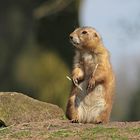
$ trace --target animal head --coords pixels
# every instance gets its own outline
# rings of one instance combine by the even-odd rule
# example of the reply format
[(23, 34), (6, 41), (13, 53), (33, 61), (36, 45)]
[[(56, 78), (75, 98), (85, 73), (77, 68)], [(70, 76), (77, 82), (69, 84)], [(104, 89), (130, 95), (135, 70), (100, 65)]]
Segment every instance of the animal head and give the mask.
[(97, 47), (97, 45), (100, 41), (101, 43), (101, 36), (99, 34), (94, 28), (90, 27), (80, 27), (76, 29), (71, 33), (69, 37), (70, 37), (70, 42), (78, 49), (92, 49), (90, 48), (95, 49), (93, 48)]

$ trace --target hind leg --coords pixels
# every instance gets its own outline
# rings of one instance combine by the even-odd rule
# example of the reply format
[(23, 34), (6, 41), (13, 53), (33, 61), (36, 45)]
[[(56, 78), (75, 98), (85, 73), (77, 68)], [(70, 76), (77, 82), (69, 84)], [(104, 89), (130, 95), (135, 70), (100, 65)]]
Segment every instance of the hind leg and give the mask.
[(95, 123), (100, 124), (98, 123), (102, 123), (105, 124), (109, 122), (111, 110), (112, 107), (109, 106), (107, 107), (106, 108), (96, 119)]
[(69, 98), (67, 106), (66, 113), (67, 118), (71, 120), (71, 122), (73, 122), (74, 123), (79, 122), (78, 112), (77, 108), (75, 104), (75, 98), (76, 98), (74, 94), (73, 96), (69, 97)]
[(66, 111), (66, 114), (67, 118), (71, 120), (71, 122), (75, 122), (73, 123), (79, 122), (78, 110), (76, 104), (76, 96), (78, 92), (78, 90), (75, 86), (74, 88), (73, 86), (71, 94), (68, 100)]

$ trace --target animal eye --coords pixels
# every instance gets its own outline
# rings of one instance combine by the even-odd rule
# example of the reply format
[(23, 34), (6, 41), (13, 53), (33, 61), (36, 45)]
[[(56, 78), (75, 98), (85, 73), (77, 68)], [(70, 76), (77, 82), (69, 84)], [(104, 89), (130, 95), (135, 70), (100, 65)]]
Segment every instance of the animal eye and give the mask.
[(82, 34), (87, 34), (87, 31), (82, 31)]

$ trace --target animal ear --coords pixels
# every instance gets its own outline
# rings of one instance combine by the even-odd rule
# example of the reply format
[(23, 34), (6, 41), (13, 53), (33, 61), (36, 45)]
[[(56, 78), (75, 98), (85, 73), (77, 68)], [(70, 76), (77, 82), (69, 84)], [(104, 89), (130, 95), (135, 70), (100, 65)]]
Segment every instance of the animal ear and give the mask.
[(94, 37), (99, 37), (96, 32), (95, 34), (94, 32)]
[(100, 39), (100, 35), (96, 32), (94, 33), (94, 37), (96, 37)]

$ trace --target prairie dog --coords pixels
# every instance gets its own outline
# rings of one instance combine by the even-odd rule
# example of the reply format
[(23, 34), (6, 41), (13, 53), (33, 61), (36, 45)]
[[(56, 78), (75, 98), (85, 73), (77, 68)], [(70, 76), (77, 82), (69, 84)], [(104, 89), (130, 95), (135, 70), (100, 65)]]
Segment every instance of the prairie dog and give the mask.
[[(113, 96), (115, 83), (115, 78), (110, 61), (109, 53), (108, 51), (104, 46), (101, 38), (97, 31), (94, 28), (90, 27), (81, 27), (76, 29), (71, 33), (69, 37), (71, 42), (75, 48), (75, 52), (73, 68), (72, 73), (72, 82), (73, 80), (70, 96), (69, 95), (66, 111), (66, 115), (72, 122), (87, 123), (107, 123), (109, 120), (112, 107)], [(81, 91), (76, 85), (77, 83), (82, 89)]]

